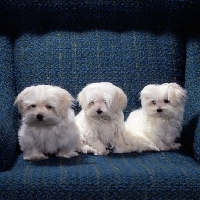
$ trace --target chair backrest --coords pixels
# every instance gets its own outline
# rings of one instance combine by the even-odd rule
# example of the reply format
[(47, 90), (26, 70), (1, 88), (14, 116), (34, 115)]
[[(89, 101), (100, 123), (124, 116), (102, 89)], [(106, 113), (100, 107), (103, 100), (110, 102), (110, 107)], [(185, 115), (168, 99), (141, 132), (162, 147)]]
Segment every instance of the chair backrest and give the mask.
[[(15, 151), (17, 138), (16, 119), (20, 120), (13, 105), (16, 95), (26, 87), (31, 85), (44, 84), (58, 85), (67, 90), (75, 97), (84, 86), (92, 82), (109, 81), (124, 90), (128, 98), (127, 107), (124, 111), (126, 118), (132, 110), (140, 107), (139, 93), (145, 85), (152, 83), (176, 82), (188, 89), (188, 102), (186, 108), (186, 123), (199, 114), (199, 91), (199, 76), (200, 72), (199, 63), (199, 31), (193, 34), (192, 30), (200, 26), (200, 20), (199, 13), (200, 3), (195, 2), (175, 1), (171, 2), (161, 1), (154, 1), (110, 0), (103, 1), (98, 0), (62, 1), (57, 0), (51, 1), (39, 1), (12, 0), (3, 2), (0, 8), (0, 39), (1, 91), (1, 106), (5, 105), (5, 109), (10, 111), (11, 117), (9, 123), (2, 120), (9, 128), (0, 132), (5, 141), (1, 144), (1, 149), (14, 144), (10, 151)], [(0, 155), (1, 162), (10, 163), (2, 151)], [(76, 113), (81, 109), (76, 103), (75, 108)]]

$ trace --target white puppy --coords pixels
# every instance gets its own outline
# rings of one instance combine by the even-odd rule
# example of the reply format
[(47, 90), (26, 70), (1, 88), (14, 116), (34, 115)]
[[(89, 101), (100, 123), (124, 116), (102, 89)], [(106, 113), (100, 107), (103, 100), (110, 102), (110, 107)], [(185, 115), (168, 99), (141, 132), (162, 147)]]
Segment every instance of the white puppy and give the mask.
[(124, 150), (124, 152), (133, 151), (131, 150), (140, 152), (146, 150), (152, 150), (151, 146), (143, 145), (150, 140), (152, 145), (157, 147), (160, 151), (164, 150), (177, 149), (182, 145), (175, 142), (176, 138), (180, 136), (180, 133), (182, 129), (182, 125), (184, 109), (184, 105), (186, 97), (186, 91), (177, 84), (175, 83), (166, 83), (161, 85), (147, 85), (141, 92), (141, 100), (142, 108), (134, 111), (130, 115), (125, 123), (126, 129), (126, 133), (124, 137), (124, 140), (127, 145)]
[(122, 140), (121, 137), (123, 136), (125, 128), (124, 123), (124, 116), (122, 110), (126, 106), (127, 102), (127, 98), (125, 94), (122, 90), (111, 83), (107, 82), (102, 82), (98, 83), (93, 83), (86, 86), (78, 95), (78, 101), (82, 108), (81, 112), (77, 115), (75, 119), (78, 126), (80, 130), (81, 136), (81, 141), (82, 145), (79, 149), (84, 153), (92, 153), (96, 155), (106, 155), (109, 153), (109, 149), (117, 148)]
[(69, 107), (72, 105), (73, 97), (65, 90), (59, 87), (47, 85), (39, 85), (25, 88), (17, 97), (15, 103), (18, 104), (18, 109), (22, 116), (22, 123), (18, 133), (20, 146), (23, 153), (23, 158), (26, 160), (35, 160), (44, 159), (48, 158), (46, 154), (56, 154), (56, 156), (69, 158), (78, 155), (76, 151), (78, 147), (79, 143), (80, 137), (77, 126), (75, 124), (74, 115), (74, 111)]

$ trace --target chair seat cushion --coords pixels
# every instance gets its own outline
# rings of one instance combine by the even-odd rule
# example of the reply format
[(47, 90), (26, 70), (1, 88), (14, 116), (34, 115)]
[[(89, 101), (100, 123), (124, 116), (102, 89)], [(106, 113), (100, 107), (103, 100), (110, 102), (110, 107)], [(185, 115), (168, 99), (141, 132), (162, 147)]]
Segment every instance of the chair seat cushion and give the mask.
[(0, 199), (24, 199), (160, 199), (200, 199), (200, 176), (199, 165), (183, 150), (178, 151), (162, 152), (148, 152), (141, 154), (136, 153), (122, 154), (110, 154), (107, 156), (81, 155), (75, 158), (67, 159), (52, 157), (47, 160), (41, 161), (24, 161), (21, 154), (17, 157), (16, 162), (12, 170), (0, 173)]

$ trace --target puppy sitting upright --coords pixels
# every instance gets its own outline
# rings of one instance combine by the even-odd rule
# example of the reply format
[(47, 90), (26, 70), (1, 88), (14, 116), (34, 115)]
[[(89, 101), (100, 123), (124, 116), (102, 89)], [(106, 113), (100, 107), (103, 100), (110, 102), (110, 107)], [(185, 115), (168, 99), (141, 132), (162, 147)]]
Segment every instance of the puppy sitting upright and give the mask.
[(21, 149), (23, 152), (23, 158), (26, 160), (33, 160), (48, 159), (47, 154), (56, 154), (56, 156), (69, 158), (78, 155), (76, 151), (79, 143), (80, 137), (77, 126), (75, 124), (74, 117), (74, 111), (69, 107), (72, 105), (73, 97), (65, 90), (59, 87), (47, 85), (39, 85), (25, 88), (17, 97), (15, 103), (18, 104), (18, 109), (22, 116), (22, 123), (18, 133), (19, 137), (19, 142)]
[[(186, 91), (177, 84), (175, 83), (166, 83), (161, 85), (146, 85), (141, 92), (141, 100), (142, 108), (134, 111), (130, 115), (125, 123), (126, 129), (126, 133), (124, 139), (126, 144), (128, 144), (124, 150), (125, 151), (133, 149), (137, 151), (151, 150), (147, 145), (146, 150), (144, 145), (142, 145), (143, 141), (140, 137), (148, 139), (160, 150), (164, 150), (177, 149), (182, 145), (175, 142), (176, 138), (180, 136), (180, 133), (182, 129), (182, 125), (184, 109), (184, 105), (186, 97)], [(134, 145), (130, 148), (130, 144)]]
[(119, 88), (108, 82), (102, 82), (98, 83), (93, 83), (86, 86), (78, 95), (78, 100), (83, 110), (77, 115), (75, 119), (78, 126), (80, 130), (81, 136), (81, 141), (82, 145), (80, 149), (83, 153), (92, 153), (96, 155), (106, 155), (109, 153), (109, 149), (114, 149), (120, 146), (120, 142), (124, 133), (125, 126), (124, 125), (124, 116), (122, 111), (125, 106), (127, 102), (127, 98), (124, 92)]

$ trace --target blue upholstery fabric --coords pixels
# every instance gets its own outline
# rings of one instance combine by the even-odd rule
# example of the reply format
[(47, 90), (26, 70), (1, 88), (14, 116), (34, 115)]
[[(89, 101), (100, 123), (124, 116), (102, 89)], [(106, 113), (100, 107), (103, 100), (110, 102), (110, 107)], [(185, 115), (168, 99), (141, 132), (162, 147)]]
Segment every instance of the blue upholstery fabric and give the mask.
[[(122, 199), (200, 199), (200, 109), (200, 86), (199, 82), (200, 72), (199, 61), (200, 49), (200, 2), (196, 0), (179, 0), (163, 1), (153, 0), (149, 1), (143, 0), (67, 0), (1, 0), (0, 5), (0, 111), (0, 199)], [(151, 83), (177, 82), (187, 89), (188, 99), (186, 104), (184, 125), (181, 140), (183, 147), (179, 151), (118, 154), (110, 154), (106, 156), (81, 155), (75, 158), (67, 159), (61, 159), (53, 157), (47, 160), (36, 162), (30, 162), (24, 161), (18, 147), (17, 136), (17, 130), (20, 124), (20, 117), (17, 112), (17, 108), (13, 106), (15, 98), (24, 88), (31, 85), (44, 84), (58, 85), (66, 89), (75, 97), (86, 84), (99, 81), (109, 81), (123, 89), (128, 98), (128, 104), (124, 112), (126, 118), (132, 110), (140, 107), (139, 93), (144, 86)], [(80, 112), (80, 108), (76, 102), (74, 108), (76, 113)]]
[[(187, 135), (187, 139), (190, 138), (189, 142), (187, 142), (187, 144), (191, 144), (190, 146), (196, 160), (200, 163), (200, 99), (200, 88), (199, 90), (200, 82), (200, 34), (196, 32), (191, 32), (188, 36), (187, 48), (186, 56), (187, 54), (186, 61), (185, 83), (185, 86), (187, 90), (188, 96), (188, 100), (186, 105), (185, 124), (186, 124), (185, 129), (186, 134), (183, 135)], [(190, 135), (188, 138), (188, 134)]]
[(5, 170), (11, 165), (12, 165), (14, 159), (16, 155), (17, 145), (17, 109), (13, 106), (16, 94), (15, 92), (14, 73), (13, 64), (12, 47), (10, 42), (9, 37), (4, 36), (0, 36), (0, 91), (1, 89), (0, 96), (0, 151), (0, 170)]
[[(16, 88), (18, 93), (24, 88), (33, 84), (47, 84), (58, 85), (68, 90), (72, 95), (76, 97), (79, 91), (88, 83), (103, 81), (109, 81), (123, 89), (128, 97), (128, 105), (125, 114), (127, 117), (131, 110), (140, 106), (139, 97), (139, 93), (146, 84), (154, 83), (173, 82), (177, 82), (183, 85), (184, 81), (184, 67), (185, 55), (184, 46), (181, 33), (175, 34), (169, 32), (160, 34), (158, 37), (155, 33), (129, 31), (120, 33), (100, 30), (81, 32), (83, 33), (73, 32), (53, 32), (42, 35), (25, 34), (18, 38), (15, 43), (14, 52), (16, 72)], [(76, 111), (80, 110), (76, 107)]]
[(160, 153), (126, 154), (103, 156), (81, 155), (78, 157), (70, 159), (64, 159), (52, 158), (48, 160), (36, 162), (24, 162), (21, 156), (19, 156), (12, 170), (4, 173), (0, 173), (0, 199), (46, 199), (50, 200), (59, 199), (89, 199), (93, 200), (110, 199), (171, 199), (199, 199), (199, 184), (200, 176), (199, 165), (189, 156), (184, 152), (162, 152)]

